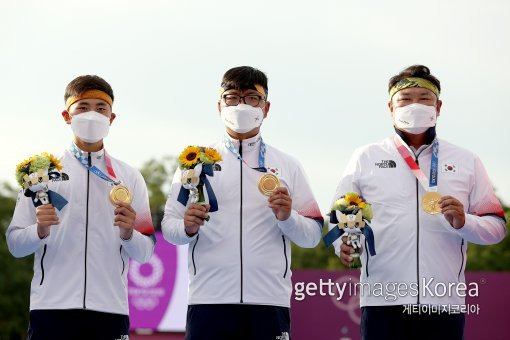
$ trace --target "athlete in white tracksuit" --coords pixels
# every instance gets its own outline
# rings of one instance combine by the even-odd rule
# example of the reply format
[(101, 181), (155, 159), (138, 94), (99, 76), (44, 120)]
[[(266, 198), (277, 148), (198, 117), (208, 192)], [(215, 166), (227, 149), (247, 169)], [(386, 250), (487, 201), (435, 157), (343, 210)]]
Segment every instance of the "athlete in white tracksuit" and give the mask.
[[(63, 196), (69, 202), (58, 212), (51, 206), (42, 206), (35, 208), (31, 198), (20, 192), (12, 221), (6, 233), (7, 243), (10, 251), (16, 258), (34, 254), (34, 274), (31, 285), (29, 339), (125, 339), (129, 334), (127, 283), (129, 257), (143, 263), (151, 257), (154, 247), (153, 228), (146, 185), (139, 171), (107, 154), (102, 144), (114, 115), (111, 111), (113, 94), (108, 84), (97, 76), (81, 76), (70, 83), (67, 109), (64, 113), (64, 118), (71, 123), (76, 139), (59, 159), (63, 167), (62, 172), (50, 172), (49, 189)], [(117, 207), (110, 202), (109, 195), (114, 184), (97, 176), (89, 167), (94, 167), (104, 174), (113, 173), (132, 194), (132, 203)], [(107, 163), (112, 170), (108, 171)]]
[[(334, 201), (347, 192), (356, 191), (372, 204), (374, 216), (371, 224), (374, 234), (377, 255), (371, 257), (365, 250), (362, 255), (361, 281), (363, 289), (360, 295), (362, 311), (362, 335), (364, 339), (402, 339), (435, 338), (462, 339), (464, 316), (445, 313), (430, 316), (424, 315), (403, 316), (403, 305), (443, 305), (460, 310), (459, 306), (465, 304), (465, 296), (472, 287), (466, 284), (464, 274), (468, 242), (485, 245), (499, 243), (506, 234), (504, 213), (501, 205), (494, 193), (491, 183), (479, 158), (471, 152), (437, 137), (435, 127), (441, 106), (439, 98), (439, 81), (429, 73), (428, 68), (419, 65), (408, 68), (390, 81), (390, 108), (394, 121), (396, 134), (380, 142), (363, 146), (355, 151), (342, 175), (334, 197)], [(438, 147), (437, 170), (437, 190), (444, 198), (438, 202), (442, 212), (434, 215), (426, 213), (422, 207), (422, 200), (426, 191), (436, 189), (428, 187), (434, 143)], [(426, 176), (425, 188), (414, 174), (396, 147), (401, 144), (403, 153), (416, 163)], [(345, 265), (353, 259), (350, 255), (351, 248), (338, 239), (335, 243), (335, 250)], [(378, 287), (384, 287), (379, 291), (373, 291)]]
[[(189, 244), (188, 268), (189, 272), (189, 303), (186, 339), (264, 339), (287, 338), (290, 331), (289, 313), (291, 290), (291, 241), (302, 247), (315, 247), (321, 239), (322, 218), (302, 167), (296, 159), (266, 144), (261, 137), (259, 129), (263, 117), (269, 107), (267, 100), (267, 80), (263, 73), (250, 67), (240, 67), (228, 71), (224, 76), (222, 97), (219, 104), (222, 116), (227, 128), (227, 136), (212, 146), (222, 155), (221, 171), (215, 171), (214, 177), (208, 177), (218, 202), (218, 211), (208, 213), (210, 219), (207, 223), (199, 219), (207, 216), (206, 207), (201, 212), (199, 205), (183, 205), (176, 200), (181, 187), (181, 170), (176, 172), (166, 206), (162, 228), (165, 239), (174, 244)], [(283, 188), (268, 199), (258, 189), (259, 180), (267, 172), (277, 176)]]

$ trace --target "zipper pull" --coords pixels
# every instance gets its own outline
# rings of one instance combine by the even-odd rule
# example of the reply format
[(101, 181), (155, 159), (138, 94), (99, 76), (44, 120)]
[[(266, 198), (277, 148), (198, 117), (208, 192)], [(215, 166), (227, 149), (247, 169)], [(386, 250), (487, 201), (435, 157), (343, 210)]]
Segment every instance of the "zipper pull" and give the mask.
[(91, 154), (89, 151), (88, 156), (88, 165), (90, 168), (91, 164)]
[(241, 157), (242, 155), (242, 140), (239, 140), (239, 153)]

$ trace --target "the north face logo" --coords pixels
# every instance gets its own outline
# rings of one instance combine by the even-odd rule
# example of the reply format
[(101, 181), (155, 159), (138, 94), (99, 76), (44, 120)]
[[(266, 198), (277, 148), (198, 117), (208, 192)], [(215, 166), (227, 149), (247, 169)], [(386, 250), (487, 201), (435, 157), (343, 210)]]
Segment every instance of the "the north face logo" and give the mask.
[(380, 168), (396, 168), (396, 162), (392, 160), (382, 160), (381, 162), (377, 163), (375, 163), (375, 166), (378, 166)]
[(69, 180), (69, 176), (65, 173), (55, 172), (49, 172), (48, 175), (51, 181), (54, 182), (61, 181), (65, 181)]

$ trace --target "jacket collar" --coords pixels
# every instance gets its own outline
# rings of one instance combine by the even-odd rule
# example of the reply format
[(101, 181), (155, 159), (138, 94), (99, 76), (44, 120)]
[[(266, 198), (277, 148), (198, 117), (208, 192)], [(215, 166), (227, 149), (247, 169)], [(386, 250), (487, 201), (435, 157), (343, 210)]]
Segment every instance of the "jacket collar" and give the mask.
[(394, 128), (396, 133), (402, 140), (408, 148), (409, 149), (413, 151), (414, 154), (419, 153), (428, 147), (436, 138), (437, 137), (436, 132), (436, 127), (435, 126), (431, 127), (425, 132), (426, 134), (425, 142), (420, 148), (416, 149), (408, 144), (408, 139), (404, 133), (400, 130), (395, 127)]
[[(70, 150), (72, 154), (79, 155), (80, 158), (87, 158), (89, 153), (80, 149), (73, 141)], [(92, 152), (90, 153), (92, 161), (93, 160), (102, 160), (104, 156), (105, 151), (104, 146), (102, 149), (96, 152)]]
[[(258, 151), (260, 147), (262, 139), (260, 132), (257, 135), (248, 139), (242, 140), (243, 155), (244, 154), (248, 152), (257, 151)], [(226, 134), (226, 136), (231, 142), (237, 150), (239, 147), (240, 141), (233, 138), (230, 135)]]
[[(432, 143), (436, 137), (436, 127), (434, 126), (426, 130), (425, 143), (424, 145), (428, 145)], [(395, 131), (407, 145), (409, 145), (408, 142), (409, 142), (406, 136), (402, 131), (398, 129), (394, 126)]]

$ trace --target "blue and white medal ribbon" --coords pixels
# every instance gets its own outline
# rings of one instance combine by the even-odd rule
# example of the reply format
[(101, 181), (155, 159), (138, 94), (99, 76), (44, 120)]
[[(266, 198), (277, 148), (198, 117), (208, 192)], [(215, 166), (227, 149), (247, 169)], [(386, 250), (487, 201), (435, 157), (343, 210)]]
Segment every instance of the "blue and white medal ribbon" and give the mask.
[[(107, 175), (94, 165), (95, 166), (89, 166), (87, 157), (85, 157), (84, 152), (78, 149), (76, 145), (72, 143), (70, 150), (77, 160), (88, 170), (100, 178), (114, 185), (120, 185), (122, 181), (112, 179), (111, 177)], [(114, 178), (116, 178), (114, 172), (109, 174)], [(105, 150), (105, 161), (108, 156)], [(107, 166), (108, 170), (110, 168)]]
[[(260, 172), (267, 172), (267, 168), (265, 166), (265, 162), (266, 146), (261, 137), (261, 143), (259, 151), (258, 162), (259, 167), (257, 168), (251, 168), (253, 169)], [(235, 147), (230, 139), (225, 135), (224, 138), (223, 142), (226, 148), (235, 155), (238, 159), (242, 161), (247, 165), (249, 165), (247, 163), (240, 154), (238, 150)]]

